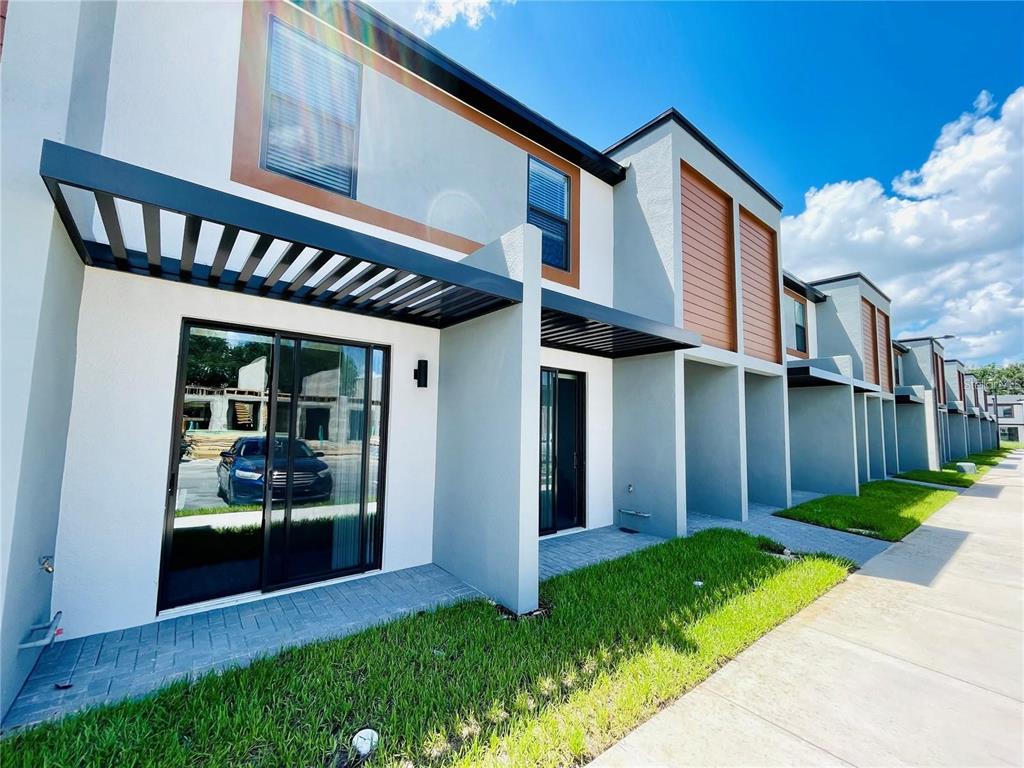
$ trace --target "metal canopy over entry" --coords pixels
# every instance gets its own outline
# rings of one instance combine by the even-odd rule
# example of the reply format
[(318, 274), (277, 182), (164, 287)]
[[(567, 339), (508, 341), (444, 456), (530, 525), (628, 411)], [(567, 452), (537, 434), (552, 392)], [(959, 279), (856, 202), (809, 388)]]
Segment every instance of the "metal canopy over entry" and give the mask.
[(522, 284), (513, 279), (322, 221), (51, 141), (44, 141), (40, 172), (75, 249), (88, 265), (416, 324), (443, 328), (522, 301)]
[(611, 358), (617, 358), (698, 347), (702, 343), (698, 334), (609, 307), (580, 299), (554, 290), (542, 289), (541, 343), (544, 346)]

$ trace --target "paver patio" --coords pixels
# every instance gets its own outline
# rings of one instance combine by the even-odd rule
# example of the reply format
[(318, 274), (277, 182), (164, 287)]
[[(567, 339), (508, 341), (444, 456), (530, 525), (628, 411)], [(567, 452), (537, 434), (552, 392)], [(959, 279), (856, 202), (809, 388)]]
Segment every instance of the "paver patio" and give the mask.
[[(58, 642), (45, 649), (2, 724), (5, 730), (46, 720), (85, 707), (141, 696), (176, 680), (250, 663), (253, 659), (318, 640), (341, 637), (413, 613), (480, 596), (478, 591), (433, 564), (274, 595), (263, 599), (158, 621), (129, 629)], [(542, 579), (626, 554), (662, 541), (658, 537), (627, 533), (608, 527), (540, 540), (540, 570)]]

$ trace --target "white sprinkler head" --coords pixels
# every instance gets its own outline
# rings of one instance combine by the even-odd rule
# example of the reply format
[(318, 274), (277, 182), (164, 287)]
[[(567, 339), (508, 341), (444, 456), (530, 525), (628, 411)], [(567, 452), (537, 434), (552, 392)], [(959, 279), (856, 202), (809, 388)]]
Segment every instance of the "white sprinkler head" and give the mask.
[(361, 758), (365, 758), (371, 754), (377, 747), (379, 740), (379, 734), (374, 730), (370, 728), (364, 728), (356, 733), (352, 740), (352, 747)]

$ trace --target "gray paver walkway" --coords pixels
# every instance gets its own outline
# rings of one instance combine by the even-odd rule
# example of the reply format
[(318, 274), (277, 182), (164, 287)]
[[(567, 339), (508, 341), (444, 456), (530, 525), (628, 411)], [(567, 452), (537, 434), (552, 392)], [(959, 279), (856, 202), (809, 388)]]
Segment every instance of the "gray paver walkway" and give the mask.
[(644, 724), (592, 763), (600, 768), (647, 766), (917, 765), (940, 766), (1023, 765), (1024, 756), (1024, 451), (1017, 451), (977, 483), (821, 599), (760, 640), (688, 694)]
[[(692, 513), (688, 515), (688, 533), (714, 527), (726, 527), (739, 529), (751, 534), (767, 536), (796, 552), (826, 552), (851, 559), (859, 565), (889, 548), (888, 542), (774, 516), (778, 508), (752, 503), (748, 507), (748, 521), (744, 522), (703, 514)], [(808, 494), (806, 498), (801, 498), (801, 503), (817, 496)]]
[[(348, 635), (372, 625), (480, 595), (477, 591), (433, 564), (272, 596), (251, 602), (168, 619), (133, 628), (59, 642), (46, 648), (3, 722), (4, 729), (35, 723), (88, 706), (141, 696), (172, 681), (250, 663), (254, 659), (309, 642)], [(72, 686), (63, 691), (54, 685), (68, 683)]]
[[(478, 591), (433, 564), (272, 596), (251, 602), (163, 620), (130, 629), (59, 642), (46, 649), (3, 722), (4, 730), (44, 721), (89, 706), (142, 696), (171, 682), (250, 663), (254, 659), (318, 640), (340, 637), (410, 614), (481, 595)], [(663, 540), (654, 536), (628, 534), (610, 526), (540, 541), (541, 579), (627, 554)], [(65, 690), (54, 687), (71, 683)]]
[(539, 562), (540, 580), (545, 580), (553, 576), (610, 559), (615, 559), (663, 541), (665, 539), (642, 533), (627, 533), (614, 526), (609, 526), (562, 535), (542, 538), (540, 542)]

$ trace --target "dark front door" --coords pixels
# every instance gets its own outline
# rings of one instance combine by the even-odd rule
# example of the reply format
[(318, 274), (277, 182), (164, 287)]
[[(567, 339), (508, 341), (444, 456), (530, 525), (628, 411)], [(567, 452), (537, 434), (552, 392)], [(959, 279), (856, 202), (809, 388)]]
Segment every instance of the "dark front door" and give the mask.
[(584, 474), (585, 376), (581, 373), (549, 369), (541, 369), (540, 517), (539, 528), (542, 535), (585, 525), (584, 498)]

